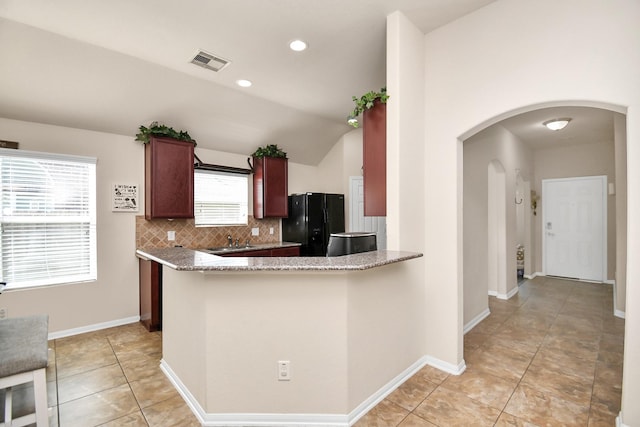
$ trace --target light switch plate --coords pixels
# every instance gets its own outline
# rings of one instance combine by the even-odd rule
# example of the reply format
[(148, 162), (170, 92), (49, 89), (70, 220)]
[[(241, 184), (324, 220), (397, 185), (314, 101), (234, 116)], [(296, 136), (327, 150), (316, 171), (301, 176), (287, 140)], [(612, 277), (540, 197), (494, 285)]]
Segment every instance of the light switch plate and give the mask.
[(278, 381), (290, 381), (291, 377), (290, 366), (290, 361), (278, 361)]

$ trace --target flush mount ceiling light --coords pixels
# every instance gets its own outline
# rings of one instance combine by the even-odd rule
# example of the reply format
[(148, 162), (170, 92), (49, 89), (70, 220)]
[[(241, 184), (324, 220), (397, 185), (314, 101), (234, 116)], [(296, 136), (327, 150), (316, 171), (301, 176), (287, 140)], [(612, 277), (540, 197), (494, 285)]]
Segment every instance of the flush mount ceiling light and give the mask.
[(549, 120), (544, 122), (543, 125), (547, 127), (548, 129), (556, 131), (561, 130), (566, 127), (571, 120), (571, 118), (557, 118), (559, 119), (555, 119)]
[(297, 52), (304, 51), (307, 47), (307, 43), (302, 40), (297, 39), (292, 41), (289, 44), (290, 49)]
[(252, 86), (252, 82), (248, 80), (244, 79), (240, 79), (236, 81), (236, 84), (241, 87), (247, 88), (251, 86)]

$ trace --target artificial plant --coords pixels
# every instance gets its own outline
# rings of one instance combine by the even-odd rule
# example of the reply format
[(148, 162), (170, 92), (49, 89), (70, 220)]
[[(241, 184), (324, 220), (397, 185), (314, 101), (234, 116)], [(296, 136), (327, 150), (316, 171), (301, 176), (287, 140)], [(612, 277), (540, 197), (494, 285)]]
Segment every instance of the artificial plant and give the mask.
[(359, 98), (354, 95), (352, 98), (355, 104), (355, 107), (348, 119), (348, 124), (356, 128), (360, 127), (359, 126), (359, 122), (356, 118), (366, 110), (372, 108), (374, 105), (376, 100), (378, 100), (382, 103), (386, 103), (389, 97), (386, 92), (386, 87), (382, 87), (379, 92), (373, 91), (368, 92), (363, 95)]
[(185, 131), (177, 131), (172, 128), (154, 121), (147, 127), (141, 125), (135, 139), (136, 141), (140, 141), (145, 144), (149, 143), (151, 137), (166, 137), (175, 139), (181, 141), (190, 142), (196, 145), (196, 141)]
[(287, 154), (275, 144), (271, 144), (264, 147), (258, 147), (251, 156), (259, 158), (266, 157), (286, 158)]

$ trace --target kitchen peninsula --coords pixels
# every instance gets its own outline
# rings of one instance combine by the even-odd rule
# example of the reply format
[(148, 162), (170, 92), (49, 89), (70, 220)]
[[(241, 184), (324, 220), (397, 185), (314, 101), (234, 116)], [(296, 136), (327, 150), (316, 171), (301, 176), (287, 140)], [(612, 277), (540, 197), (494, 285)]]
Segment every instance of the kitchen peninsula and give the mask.
[[(159, 262), (165, 266), (163, 277), (163, 353), (162, 368), (204, 425), (287, 425), (346, 426), (363, 414), (378, 400), (422, 366), (418, 345), (413, 338), (410, 309), (415, 293), (407, 289), (419, 273), (415, 266), (419, 253), (381, 250), (338, 257), (222, 257), (184, 248), (137, 250), (138, 255)], [(279, 368), (283, 361), (288, 363), (288, 372), (283, 377)]]

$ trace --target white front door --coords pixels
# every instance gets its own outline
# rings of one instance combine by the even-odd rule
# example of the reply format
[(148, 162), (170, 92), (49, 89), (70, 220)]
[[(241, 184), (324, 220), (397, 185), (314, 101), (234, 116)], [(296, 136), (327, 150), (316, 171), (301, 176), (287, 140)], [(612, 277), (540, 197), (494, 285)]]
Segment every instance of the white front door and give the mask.
[(544, 253), (543, 257), (545, 274), (549, 275), (595, 281), (606, 281), (606, 176), (542, 180), (542, 195), (543, 215), (542, 220)]

